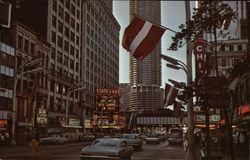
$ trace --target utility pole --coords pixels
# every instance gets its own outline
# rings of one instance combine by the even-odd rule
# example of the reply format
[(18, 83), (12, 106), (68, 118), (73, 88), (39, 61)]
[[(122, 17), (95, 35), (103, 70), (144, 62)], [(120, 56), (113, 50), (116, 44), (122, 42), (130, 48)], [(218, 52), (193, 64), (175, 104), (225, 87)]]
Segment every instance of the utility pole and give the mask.
[[(189, 144), (188, 150), (186, 155), (185, 160), (194, 160), (196, 159), (195, 155), (194, 140), (194, 133), (193, 114), (193, 99), (191, 95), (187, 101), (188, 119), (188, 146)], [(187, 87), (188, 85), (188, 88), (192, 81), (192, 46), (191, 37), (187, 37), (186, 41), (187, 41), (186, 51), (187, 53), (186, 63), (187, 65)], [(191, 1), (187, 0), (185, 2), (186, 20), (186, 24), (188, 28), (188, 23), (191, 19), (190, 8), (190, 2)]]

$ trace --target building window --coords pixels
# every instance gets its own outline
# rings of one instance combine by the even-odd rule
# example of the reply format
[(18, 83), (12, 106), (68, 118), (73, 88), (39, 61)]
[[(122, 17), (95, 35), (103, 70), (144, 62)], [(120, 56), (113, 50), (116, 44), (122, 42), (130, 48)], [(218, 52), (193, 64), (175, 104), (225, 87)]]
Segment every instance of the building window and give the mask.
[(70, 36), (71, 41), (75, 42), (75, 36), (74, 32), (71, 31), (71, 38)]
[(22, 36), (18, 35), (18, 47), (19, 49), (23, 49), (23, 40)]
[(52, 42), (56, 43), (56, 33), (52, 31)]
[(238, 45), (238, 51), (242, 51), (242, 45)]
[(56, 26), (56, 18), (53, 14), (52, 19), (52, 24), (55, 28)]
[(69, 25), (70, 17), (69, 15), (66, 11), (65, 13), (65, 20)]
[(73, 15), (75, 15), (75, 7), (72, 3), (71, 5), (71, 9), (70, 10)]
[(229, 45), (229, 51), (233, 51), (234, 49), (233, 45)]
[(64, 50), (68, 52), (69, 50), (69, 43), (66, 41), (64, 41)]
[(71, 27), (74, 28), (75, 28), (75, 21), (72, 17), (71, 19)]
[(26, 38), (25, 41), (24, 48), (25, 52), (28, 52), (29, 50), (29, 42)]
[(69, 10), (70, 10), (70, 0), (66, 0), (65, 3), (66, 8)]
[(58, 14), (62, 19), (64, 16), (64, 11), (62, 7), (59, 7), (59, 11)]
[(76, 44), (79, 45), (79, 38), (80, 37), (76, 36)]
[(62, 33), (63, 33), (63, 23), (59, 21), (58, 22), (58, 31)]
[(51, 58), (54, 59), (55, 59), (55, 51), (56, 53), (55, 48), (52, 47), (51, 50)]
[(64, 55), (64, 65), (68, 66), (68, 56)]
[(77, 10), (77, 18), (80, 19), (80, 12), (81, 11)]
[(58, 38), (58, 44), (57, 45), (62, 48), (63, 46), (63, 40), (60, 36), (56, 37)]
[(65, 36), (69, 38), (69, 28), (65, 26)]
[(78, 33), (79, 31), (79, 23), (77, 23), (77, 29), (76, 27)]
[(62, 63), (62, 53), (58, 51), (57, 54), (57, 61), (61, 63)]
[(233, 59), (233, 65), (235, 65), (239, 63), (240, 59), (236, 58), (237, 59)]
[(79, 69), (79, 65), (80, 64), (76, 63), (76, 70), (78, 73)]
[(35, 54), (35, 45), (32, 41), (31, 44), (31, 54)]
[(74, 70), (74, 62), (71, 58), (70, 61), (70, 68)]
[(224, 58), (221, 59), (221, 64), (222, 66), (226, 66), (226, 59)]
[(79, 58), (79, 51), (80, 50), (76, 49), (76, 53), (74, 54), (76, 54), (76, 58)]
[(74, 46), (70, 45), (70, 54), (74, 56)]
[(220, 51), (225, 51), (225, 45), (223, 43), (220, 47)]
[(56, 13), (57, 11), (57, 0), (53, 0), (53, 9)]

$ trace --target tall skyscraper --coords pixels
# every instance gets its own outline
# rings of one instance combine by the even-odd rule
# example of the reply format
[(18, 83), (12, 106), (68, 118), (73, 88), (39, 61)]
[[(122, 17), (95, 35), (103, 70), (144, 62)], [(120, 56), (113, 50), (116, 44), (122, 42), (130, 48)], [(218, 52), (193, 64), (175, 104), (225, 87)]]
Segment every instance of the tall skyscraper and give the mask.
[[(132, 110), (137, 110), (144, 109), (145, 112), (154, 110), (160, 107), (162, 107), (161, 102), (162, 96), (160, 91), (161, 79), (161, 60), (159, 55), (161, 54), (161, 46), (160, 41), (151, 54), (147, 56), (144, 60), (140, 61), (137, 60), (131, 56), (130, 59), (130, 77), (131, 89), (129, 101), (129, 105)], [(144, 19), (152, 22), (157, 24), (161, 24), (161, 1), (144, 1), (134, 0), (130, 2), (130, 20), (132, 20), (134, 14)]]

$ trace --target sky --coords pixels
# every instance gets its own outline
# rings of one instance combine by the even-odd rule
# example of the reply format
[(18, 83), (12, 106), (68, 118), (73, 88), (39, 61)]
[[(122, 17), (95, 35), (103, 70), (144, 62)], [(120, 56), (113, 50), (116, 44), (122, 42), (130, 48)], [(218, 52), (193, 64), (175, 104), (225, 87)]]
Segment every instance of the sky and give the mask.
[[(185, 23), (185, 10), (184, 1), (161, 1), (161, 20), (162, 25), (176, 31), (179, 31), (178, 25)], [(113, 13), (121, 27), (120, 34), (120, 39), (121, 41), (123, 35), (124, 29), (128, 26), (129, 22), (129, 1), (113, 0)], [(172, 41), (171, 36), (175, 36), (173, 32), (167, 30), (164, 34), (161, 40), (162, 54), (166, 55), (179, 60), (186, 63), (186, 47), (181, 48), (177, 51), (169, 51), (168, 48)], [(120, 41), (119, 55), (119, 83), (129, 83), (129, 53), (122, 47)], [(162, 60), (162, 87), (164, 87), (165, 83), (169, 83), (167, 79), (172, 79), (179, 82), (186, 82), (186, 75), (184, 71), (180, 70), (175, 70), (166, 67), (166, 61)], [(191, 1), (191, 13), (194, 6), (194, 1)]]

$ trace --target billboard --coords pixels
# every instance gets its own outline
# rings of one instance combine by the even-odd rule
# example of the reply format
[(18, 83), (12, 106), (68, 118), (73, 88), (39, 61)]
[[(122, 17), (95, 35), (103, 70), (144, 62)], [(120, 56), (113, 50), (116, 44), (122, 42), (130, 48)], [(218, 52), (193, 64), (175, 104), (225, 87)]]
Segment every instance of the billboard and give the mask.
[(96, 92), (96, 108), (93, 117), (95, 127), (104, 128), (108, 126), (108, 128), (116, 126), (119, 124), (120, 119), (118, 118), (120, 114), (119, 109), (119, 94), (120, 94), (119, 90), (105, 89), (97, 89)]

